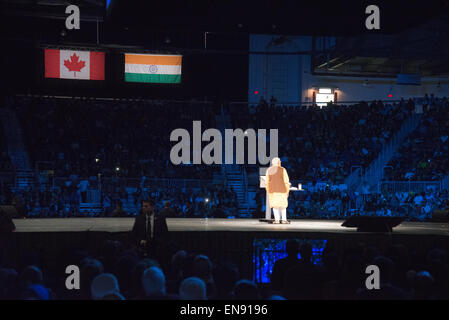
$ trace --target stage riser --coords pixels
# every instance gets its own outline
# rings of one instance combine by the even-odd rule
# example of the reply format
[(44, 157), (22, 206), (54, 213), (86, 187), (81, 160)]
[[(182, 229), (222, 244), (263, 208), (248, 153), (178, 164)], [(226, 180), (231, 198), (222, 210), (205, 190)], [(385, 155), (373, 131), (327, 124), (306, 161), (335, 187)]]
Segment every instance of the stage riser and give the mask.
[[(394, 234), (353, 233), (349, 234), (316, 232), (299, 233), (291, 232), (171, 232), (171, 241), (178, 247), (189, 251), (195, 254), (207, 254), (215, 263), (229, 261), (237, 264), (243, 277), (252, 279), (253, 267), (252, 261), (253, 253), (253, 239), (287, 239), (291, 238), (302, 239), (327, 239), (327, 246), (332, 246), (338, 253), (342, 253), (347, 249), (358, 245), (365, 247), (371, 246), (381, 249), (387, 248), (393, 244), (403, 244), (411, 250), (418, 252), (424, 252), (436, 247), (449, 249), (449, 237), (437, 236), (425, 236)], [(41, 257), (41, 262), (53, 269), (61, 268), (58, 258), (68, 254), (72, 249), (81, 248), (100, 254), (106, 240), (119, 240), (129, 244), (129, 232), (49, 232), (37, 233), (27, 232), (25, 233), (14, 233), (2, 242), (7, 241), (10, 247), (8, 260), (13, 263), (24, 263), (23, 255), (27, 252), (37, 252)]]
[(318, 233), (268, 232), (256, 232), (252, 233), (244, 232), (177, 232), (172, 235), (173, 240), (184, 248), (193, 252), (207, 254), (216, 261), (231, 261), (239, 265), (242, 273), (247, 277), (253, 278), (253, 245), (254, 239), (314, 239), (327, 240), (327, 246), (332, 247), (340, 254), (343, 254), (346, 249), (358, 246), (366, 247), (370, 246), (378, 248), (382, 250), (393, 245), (402, 244), (411, 250), (418, 252), (425, 252), (436, 247), (445, 249), (449, 249), (449, 238), (440, 236), (420, 236), (356, 233), (352, 234)]

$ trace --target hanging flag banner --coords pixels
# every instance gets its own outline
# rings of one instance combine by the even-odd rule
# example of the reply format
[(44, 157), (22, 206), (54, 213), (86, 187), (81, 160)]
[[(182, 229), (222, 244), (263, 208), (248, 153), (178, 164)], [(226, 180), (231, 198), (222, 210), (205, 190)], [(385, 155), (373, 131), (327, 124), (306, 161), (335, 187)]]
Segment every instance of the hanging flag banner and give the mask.
[(130, 82), (162, 83), (181, 83), (181, 75), (182, 55), (164, 55), (142, 54), (131, 54), (125, 53), (125, 81)]
[(96, 52), (73, 50), (45, 49), (45, 78), (75, 79), (76, 80), (105, 80), (105, 52)]

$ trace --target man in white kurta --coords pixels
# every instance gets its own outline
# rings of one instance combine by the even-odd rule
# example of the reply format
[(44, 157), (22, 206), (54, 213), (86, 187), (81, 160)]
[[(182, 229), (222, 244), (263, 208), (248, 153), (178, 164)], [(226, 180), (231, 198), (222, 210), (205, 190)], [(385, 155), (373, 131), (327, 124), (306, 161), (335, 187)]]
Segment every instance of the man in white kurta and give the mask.
[(274, 223), (288, 223), (286, 215), (286, 209), (288, 206), (288, 198), (290, 186), (289, 179), (287, 172), (285, 168), (281, 167), (281, 163), (280, 159), (276, 157), (272, 159), (272, 165), (268, 169), (266, 173), (266, 189), (268, 193), (268, 196), (270, 208), (272, 208), (275, 220)]

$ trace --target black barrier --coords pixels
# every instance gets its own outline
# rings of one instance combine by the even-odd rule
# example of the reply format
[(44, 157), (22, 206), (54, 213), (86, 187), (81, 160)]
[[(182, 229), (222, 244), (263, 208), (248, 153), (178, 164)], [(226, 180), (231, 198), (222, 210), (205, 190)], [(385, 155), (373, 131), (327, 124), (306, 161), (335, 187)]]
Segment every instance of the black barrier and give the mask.
[(397, 226), (405, 220), (401, 217), (381, 217), (359, 216), (354, 216), (356, 217), (351, 217), (344, 221), (342, 225), (343, 227), (356, 228), (358, 232), (392, 232), (393, 228)]

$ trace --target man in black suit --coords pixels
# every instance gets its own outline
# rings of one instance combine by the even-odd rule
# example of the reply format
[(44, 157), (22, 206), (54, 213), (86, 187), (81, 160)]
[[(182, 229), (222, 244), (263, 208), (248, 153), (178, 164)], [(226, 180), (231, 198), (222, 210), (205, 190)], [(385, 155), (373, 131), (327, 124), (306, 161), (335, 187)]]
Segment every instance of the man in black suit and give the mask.
[(165, 215), (160, 215), (155, 213), (155, 207), (154, 200), (142, 200), (142, 207), (140, 213), (135, 218), (132, 232), (134, 239), (139, 247), (147, 254), (154, 255), (156, 256), (162, 246), (167, 243), (169, 234)]

